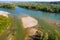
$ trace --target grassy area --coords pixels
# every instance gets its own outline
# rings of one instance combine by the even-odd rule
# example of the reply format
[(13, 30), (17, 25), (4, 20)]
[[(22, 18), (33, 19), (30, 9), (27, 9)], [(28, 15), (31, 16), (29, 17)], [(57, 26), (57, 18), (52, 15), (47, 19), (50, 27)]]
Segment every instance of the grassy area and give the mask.
[(15, 29), (16, 34), (14, 36), (14, 40), (23, 40), (23, 37), (25, 33), (24, 29), (22, 27), (21, 22), (16, 15), (15, 17), (14, 15), (14, 23), (16, 30)]
[(12, 22), (11, 17), (9, 14), (8, 18), (4, 16), (0, 15), (0, 24), (1, 22), (0, 27), (0, 40), (6, 40), (8, 35), (10, 34), (10, 27), (12, 27), (11, 24), (11, 20)]
[(8, 26), (11, 21), (10, 17), (7, 18), (7, 17), (0, 15), (0, 34), (7, 26), (8, 28)]
[[(60, 40), (60, 28), (57, 26), (48, 23), (48, 22), (46, 22), (42, 19), (38, 17), (35, 17), (38, 21), (39, 22), (39, 30), (41, 30), (42, 34), (40, 33), (41, 34), (39, 38), (41, 38), (42, 37), (42, 39), (41, 40)], [(43, 34), (43, 35), (42, 34)], [(42, 35), (42, 36), (41, 36)]]

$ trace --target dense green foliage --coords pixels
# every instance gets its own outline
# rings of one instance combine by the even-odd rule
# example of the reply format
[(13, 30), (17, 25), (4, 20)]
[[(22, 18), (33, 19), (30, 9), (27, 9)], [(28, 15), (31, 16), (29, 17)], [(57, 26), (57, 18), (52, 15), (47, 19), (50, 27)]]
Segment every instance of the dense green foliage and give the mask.
[(4, 16), (0, 15), (0, 32), (1, 32), (8, 26), (11, 21), (10, 17), (8, 18)]
[(28, 3), (21, 3), (17, 6), (29, 9), (37, 10), (41, 11), (50, 12), (60, 13), (60, 5), (58, 4), (48, 4), (36, 3), (30, 3), (26, 2)]
[(17, 6), (13, 3), (0, 3), (0, 7), (11, 9), (15, 9), (15, 6)]
[(50, 12), (60, 13), (60, 4), (52, 4), (54, 3), (51, 4), (47, 3), (49, 4), (45, 3), (46, 4), (42, 3), (37, 3), (33, 2), (35, 3), (29, 2), (24, 2), (18, 3), (20, 2), (16, 3), (9, 2), (5, 3), (0, 3), (0, 7), (11, 9), (15, 9), (16, 5), (20, 7), (26, 8), (29, 9), (37, 10), (41, 11)]

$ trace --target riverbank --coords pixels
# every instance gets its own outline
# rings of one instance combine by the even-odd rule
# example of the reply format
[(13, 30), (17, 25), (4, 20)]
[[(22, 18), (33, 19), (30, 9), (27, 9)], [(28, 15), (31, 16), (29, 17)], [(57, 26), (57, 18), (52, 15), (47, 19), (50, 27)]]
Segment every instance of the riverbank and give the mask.
[(58, 4), (51, 4), (47, 3), (49, 4), (40, 3), (32, 2), (34, 3), (30, 2), (20, 2), (22, 3), (18, 2), (16, 3), (10, 2), (6, 2), (4, 3), (0, 3), (0, 8), (13, 9), (17, 8), (15, 7), (17, 6), (28, 9), (40, 11), (52, 13), (60, 13), (60, 5)]
[(10, 22), (6, 25), (6, 28), (5, 25), (3, 30), (2, 28), (2, 32), (0, 34), (0, 40), (6, 40), (8, 36), (8, 34), (9, 36), (11, 31), (12, 25), (12, 21)]
[(10, 13), (4, 11), (0, 11), (0, 33), (6, 28), (8, 27), (11, 22), (11, 18)]
[(15, 9), (16, 4), (15, 4), (11, 2), (2, 2), (4, 3), (0, 3), (0, 8), (12, 9)]
[(22, 3), (17, 6), (27, 9), (40, 11), (52, 13), (60, 13), (60, 5), (58, 4), (49, 4), (37, 3), (32, 3), (26, 2), (28, 3)]

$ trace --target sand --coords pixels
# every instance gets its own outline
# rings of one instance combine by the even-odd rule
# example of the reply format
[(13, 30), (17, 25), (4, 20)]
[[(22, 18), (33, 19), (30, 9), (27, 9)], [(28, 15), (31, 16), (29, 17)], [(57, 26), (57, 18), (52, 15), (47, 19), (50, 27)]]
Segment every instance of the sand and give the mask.
[(38, 30), (36, 28), (32, 28), (28, 31), (30, 32), (29, 35), (35, 35)]
[(10, 13), (4, 11), (0, 11), (0, 15), (2, 15), (6, 17), (8, 17), (8, 13), (9, 15)]
[(38, 21), (32, 17), (28, 16), (22, 16), (21, 19), (24, 29), (25, 28), (33, 27), (37, 25), (38, 23)]

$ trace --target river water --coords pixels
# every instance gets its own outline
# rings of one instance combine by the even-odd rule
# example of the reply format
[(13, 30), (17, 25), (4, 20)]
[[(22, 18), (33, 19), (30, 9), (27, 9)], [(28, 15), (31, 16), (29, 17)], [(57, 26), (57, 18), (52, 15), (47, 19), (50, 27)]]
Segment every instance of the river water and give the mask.
[(0, 11), (6, 11), (11, 13), (12, 14), (20, 15), (23, 14), (27, 14), (33, 16), (40, 18), (45, 18), (57, 20), (60, 20), (60, 14), (56, 13), (48, 13), (40, 11), (37, 11), (25, 9), (17, 6), (16, 7), (14, 10), (2, 8), (0, 8)]

